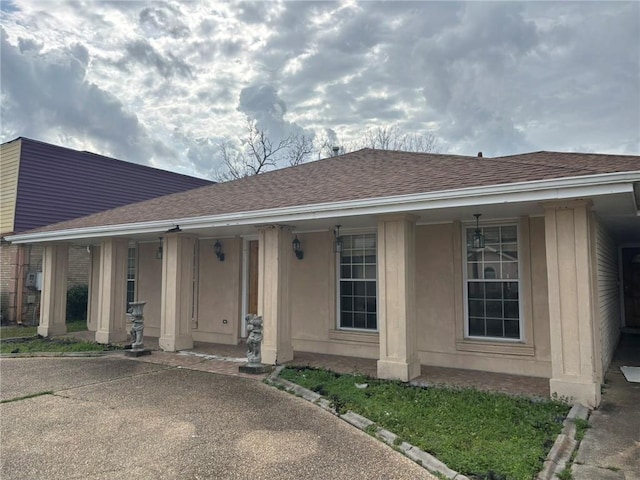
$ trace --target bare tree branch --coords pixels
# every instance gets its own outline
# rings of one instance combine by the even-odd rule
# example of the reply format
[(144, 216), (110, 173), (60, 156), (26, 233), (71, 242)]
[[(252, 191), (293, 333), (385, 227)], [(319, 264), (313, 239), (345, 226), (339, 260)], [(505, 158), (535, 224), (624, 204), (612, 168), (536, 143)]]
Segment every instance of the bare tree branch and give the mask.
[(340, 155), (363, 148), (416, 152), (435, 153), (439, 151), (438, 139), (430, 132), (418, 132), (406, 133), (396, 126), (380, 126), (365, 130), (359, 139), (350, 142), (330, 141), (327, 135), (316, 137), (305, 134), (300, 135), (292, 134), (275, 142), (265, 130), (259, 129), (255, 122), (247, 120), (245, 135), (240, 140), (240, 146), (236, 146), (232, 141), (226, 141), (220, 145), (221, 166), (216, 175), (216, 181), (227, 181), (259, 174), (287, 163), (291, 166), (302, 164), (317, 154), (317, 159)]

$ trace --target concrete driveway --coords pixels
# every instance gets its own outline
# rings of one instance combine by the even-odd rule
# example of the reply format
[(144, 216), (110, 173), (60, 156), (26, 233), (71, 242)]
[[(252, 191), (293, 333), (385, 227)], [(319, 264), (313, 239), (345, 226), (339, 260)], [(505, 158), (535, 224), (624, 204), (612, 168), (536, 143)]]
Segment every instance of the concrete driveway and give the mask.
[(434, 479), (426, 471), (405, 457), (328, 413), (300, 399), (253, 380), (140, 362), (119, 356), (94, 358), (32, 358), (0, 360), (0, 395), (3, 400), (49, 391), (54, 393), (0, 404), (0, 475), (1, 479), (96, 479), (133, 478), (156, 479), (354, 479)]

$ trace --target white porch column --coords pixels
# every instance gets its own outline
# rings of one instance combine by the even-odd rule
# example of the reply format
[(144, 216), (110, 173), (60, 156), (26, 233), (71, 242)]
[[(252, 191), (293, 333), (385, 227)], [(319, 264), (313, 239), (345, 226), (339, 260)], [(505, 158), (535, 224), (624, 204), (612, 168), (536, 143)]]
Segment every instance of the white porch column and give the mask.
[(288, 228), (281, 226), (268, 226), (260, 229), (259, 246), (258, 315), (262, 315), (264, 322), (264, 328), (262, 350), (262, 363), (276, 365), (293, 359), (293, 351), (291, 335), (291, 306), (289, 296), (289, 270), (291, 259), (294, 254), (291, 245), (292, 238)]
[(67, 333), (66, 322), (67, 273), (68, 267), (68, 244), (51, 244), (45, 245), (43, 253), (43, 280), (41, 301), (40, 320), (37, 332), (40, 336), (48, 337)]
[(96, 342), (105, 344), (125, 341), (127, 337), (126, 327), (127, 295), (127, 267), (128, 239), (109, 239), (102, 242), (99, 251), (99, 272), (98, 293), (97, 326), (95, 337)]
[(600, 403), (601, 396), (597, 365), (596, 320), (594, 309), (596, 291), (593, 280), (592, 252), (593, 248), (591, 202), (587, 200), (545, 203), (545, 224), (551, 352), (552, 364), (551, 393), (594, 408)]
[(415, 217), (408, 215), (394, 215), (380, 218), (378, 224), (378, 322), (380, 349), (380, 357), (377, 364), (377, 374), (379, 378), (407, 381), (420, 375), (420, 364), (417, 354), (415, 301)]
[(164, 351), (175, 351), (193, 348), (192, 328), (191, 324), (192, 320), (194, 257), (195, 238), (179, 233), (172, 233), (164, 235), (163, 244), (161, 310), (161, 330), (159, 345)]
[(88, 284), (88, 297), (87, 320), (87, 329), (94, 332), (97, 331), (99, 312), (100, 272), (100, 246), (91, 246), (90, 253)]

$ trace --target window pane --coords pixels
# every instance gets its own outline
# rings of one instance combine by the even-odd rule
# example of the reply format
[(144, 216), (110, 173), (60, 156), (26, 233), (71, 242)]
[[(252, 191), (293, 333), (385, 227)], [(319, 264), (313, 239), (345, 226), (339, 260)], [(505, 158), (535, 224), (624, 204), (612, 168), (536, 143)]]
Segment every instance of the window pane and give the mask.
[(496, 282), (488, 282), (484, 284), (487, 299), (502, 299), (502, 283)]
[(356, 313), (354, 314), (354, 318), (353, 327), (356, 328), (365, 328), (366, 326), (366, 317), (364, 313)]
[(376, 314), (367, 314), (367, 323), (366, 328), (371, 329), (377, 329), (377, 318)]
[(484, 323), (484, 319), (471, 317), (469, 319), (469, 336), (485, 336)]
[(481, 268), (482, 264), (478, 263), (468, 263), (467, 266), (467, 274), (468, 278), (473, 279), (477, 279), (482, 278), (479, 273)]
[(375, 281), (368, 281), (363, 283), (367, 284), (366, 285), (366, 294), (367, 296), (376, 298), (377, 294), (376, 283)]
[(371, 279), (375, 279), (376, 277), (376, 266), (374, 265), (367, 265), (365, 268), (365, 275), (367, 275), (363, 278)]
[(486, 227), (482, 229), (482, 233), (485, 235), (485, 245), (495, 245), (500, 243), (500, 231), (499, 227)]
[(504, 314), (505, 318), (510, 318), (515, 319), (519, 318), (519, 313), (518, 302), (516, 301), (505, 301), (504, 304)]
[(469, 316), (476, 317), (484, 317), (485, 314), (484, 309), (484, 302), (479, 300), (470, 300), (469, 303)]
[(344, 282), (344, 281), (340, 283), (340, 291), (341, 295), (351, 295), (353, 292), (353, 286), (352, 282)]
[(369, 313), (376, 313), (377, 310), (376, 299), (375, 297), (368, 297), (366, 300), (366, 311)]
[(341, 326), (347, 328), (353, 328), (353, 313), (349, 312), (342, 312), (341, 315)]
[(365, 296), (366, 294), (366, 283), (364, 282), (353, 282), (353, 294), (356, 295), (361, 296)]
[(342, 265), (341, 268), (341, 278), (346, 279), (352, 278), (351, 273), (351, 267), (348, 265)]
[(515, 282), (505, 282), (504, 284), (503, 282), (504, 290), (504, 298), (507, 299), (513, 299), (517, 300), (518, 298), (518, 284)]
[(504, 262), (502, 265), (502, 278), (507, 279), (518, 279), (518, 262)]
[(365, 297), (354, 297), (353, 302), (353, 308), (354, 312), (365, 312), (366, 308), (366, 304)]
[(486, 265), (483, 270), (483, 277), (481, 278), (488, 279), (494, 279), (498, 278), (499, 270), (499, 264), (484, 264)]
[(496, 250), (495, 247), (488, 246), (490, 247), (485, 247), (483, 254), (483, 260), (486, 262), (496, 262), (501, 260), (501, 256), (498, 250)]
[(484, 299), (485, 289), (485, 284), (477, 282), (469, 282), (468, 287), (468, 298), (473, 299)]
[(504, 323), (505, 337), (510, 338), (520, 338), (519, 326), (519, 322), (516, 320), (506, 320)]
[(511, 242), (516, 242), (517, 238), (517, 227), (514, 225), (510, 226), (505, 226), (501, 227), (501, 239), (502, 243)]
[(502, 307), (502, 301), (486, 301), (486, 316), (494, 318), (503, 318)]
[(349, 296), (342, 296), (341, 299), (341, 310), (343, 311), (347, 311), (352, 312), (353, 310), (353, 297)]
[(357, 279), (364, 279), (364, 267), (360, 265), (353, 265), (352, 268), (352, 278)]
[(517, 250), (517, 244), (503, 244), (502, 247), (502, 260), (505, 261), (516, 261), (518, 257)]
[(498, 319), (486, 319), (486, 335), (490, 337), (503, 337), (503, 321)]

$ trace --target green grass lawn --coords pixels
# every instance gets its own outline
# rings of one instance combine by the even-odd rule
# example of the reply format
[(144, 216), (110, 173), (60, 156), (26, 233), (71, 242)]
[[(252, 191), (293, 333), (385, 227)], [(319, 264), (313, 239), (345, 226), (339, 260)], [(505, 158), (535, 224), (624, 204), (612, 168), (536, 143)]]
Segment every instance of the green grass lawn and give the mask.
[(8, 340), (0, 342), (0, 353), (4, 354), (11, 353), (57, 352), (87, 352), (113, 350), (113, 347), (92, 342), (78, 340), (66, 338), (51, 338), (34, 337), (33, 339), (12, 341)]
[[(112, 350), (115, 347), (110, 347), (92, 342), (71, 339), (53, 338), (53, 339), (37, 337), (37, 327), (31, 326), (26, 327), (10, 326), (0, 327), (0, 353), (4, 354), (11, 353), (56, 352), (84, 352)], [(73, 320), (67, 322), (67, 331), (72, 332), (85, 331), (87, 327), (85, 320)], [(34, 337), (16, 341), (6, 340), (18, 337)]]
[[(35, 336), (37, 333), (37, 326), (14, 326), (8, 326), (0, 327), (0, 339)], [(87, 330), (87, 324), (86, 320), (80, 320), (70, 320), (66, 322), (68, 332), (75, 332)]]
[[(481, 392), (476, 390), (438, 387), (424, 388), (414, 387), (398, 382), (380, 380), (361, 376), (345, 375), (309, 368), (286, 368), (280, 373), (281, 377), (314, 391), (329, 399), (341, 413), (350, 410), (362, 415), (398, 435), (402, 439), (432, 454), (451, 468), (471, 477), (496, 480), (532, 480), (542, 467), (544, 459), (562, 428), (562, 422), (569, 409), (568, 405), (553, 401), (538, 401), (496, 393)], [(354, 385), (368, 383), (368, 388), (360, 389)]]

